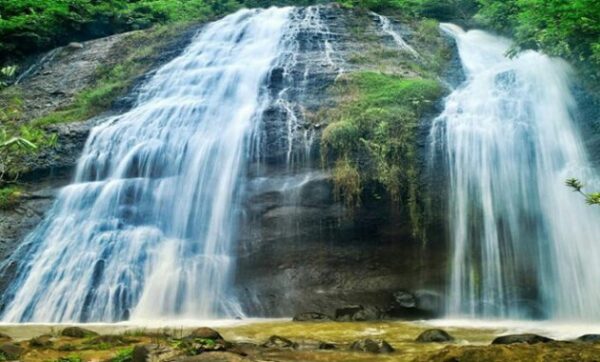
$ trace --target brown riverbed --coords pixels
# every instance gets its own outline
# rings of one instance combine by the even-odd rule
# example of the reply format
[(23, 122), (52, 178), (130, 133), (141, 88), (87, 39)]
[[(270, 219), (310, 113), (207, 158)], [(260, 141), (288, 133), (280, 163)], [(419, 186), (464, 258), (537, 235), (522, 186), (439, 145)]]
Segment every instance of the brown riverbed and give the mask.
[[(514, 331), (523, 332), (516, 327), (497, 326), (461, 327), (443, 326), (445, 330), (457, 339), (452, 343), (416, 343), (415, 338), (423, 331), (433, 326), (427, 323), (393, 322), (341, 322), (305, 323), (278, 320), (274, 321), (240, 321), (208, 323), (230, 342), (260, 344), (273, 335), (283, 336), (302, 345), (309, 345), (311, 341), (331, 342), (337, 346), (337, 350), (291, 349), (255, 349), (250, 356), (263, 361), (442, 361), (447, 360), (468, 361), (534, 360), (547, 361), (558, 361), (562, 360), (585, 361), (600, 360), (600, 344), (586, 344), (567, 342), (556, 342), (551, 344), (532, 346), (526, 345), (488, 346), (496, 336)], [(0, 325), (0, 332), (8, 335), (26, 349), (21, 361), (57, 361), (60, 357), (75, 356), (84, 361), (107, 361), (118, 353), (137, 344), (161, 343), (168, 344), (168, 340), (155, 337), (152, 333), (168, 334), (176, 338), (184, 337), (199, 324), (186, 323), (181, 326), (172, 323), (167, 327), (161, 327), (159, 322), (148, 325), (121, 324), (87, 325), (83, 326), (101, 334), (126, 335), (131, 341), (121, 345), (99, 345), (83, 348), (86, 342), (58, 336), (65, 325)], [(388, 354), (376, 354), (349, 351), (349, 346), (352, 342), (363, 338), (384, 339), (395, 348), (395, 352)], [(30, 348), (29, 339), (45, 334), (55, 335), (52, 347), (44, 348)], [(71, 351), (63, 351), (65, 343), (76, 347)], [(532, 327), (533, 331), (540, 333), (539, 328)], [(553, 329), (548, 327), (547, 332), (551, 333)]]

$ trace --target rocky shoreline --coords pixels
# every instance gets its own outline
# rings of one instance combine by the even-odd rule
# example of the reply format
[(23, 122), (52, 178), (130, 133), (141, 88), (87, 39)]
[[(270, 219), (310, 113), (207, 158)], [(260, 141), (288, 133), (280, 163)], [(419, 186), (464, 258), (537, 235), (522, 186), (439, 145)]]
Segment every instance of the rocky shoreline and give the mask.
[[(390, 322), (371, 323), (347, 322), (280, 322), (249, 323), (226, 327), (175, 328), (143, 329), (116, 325), (44, 326), (0, 326), (0, 356), (6, 360), (67, 362), (92, 361), (121, 362), (244, 361), (337, 361), (341, 360), (364, 361), (493, 361), (552, 360), (595, 361), (600, 351), (600, 335), (591, 334), (568, 340), (558, 340), (534, 334), (508, 334), (496, 335), (502, 330), (448, 329), (428, 328), (421, 324)], [(42, 333), (32, 338), (24, 335)]]

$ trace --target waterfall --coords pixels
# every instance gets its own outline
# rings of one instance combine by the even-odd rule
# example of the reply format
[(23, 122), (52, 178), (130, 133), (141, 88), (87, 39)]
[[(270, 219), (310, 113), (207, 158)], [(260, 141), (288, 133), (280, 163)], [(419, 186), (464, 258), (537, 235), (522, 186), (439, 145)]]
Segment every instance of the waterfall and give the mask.
[(587, 206), (581, 198), (565, 186), (565, 179), (576, 176), (591, 183), (595, 176), (588, 163), (582, 142), (576, 131), (572, 117), (575, 106), (569, 87), (569, 66), (563, 62), (532, 51), (527, 51), (511, 59), (505, 56), (511, 44), (508, 40), (475, 30), (465, 32), (452, 24), (443, 24), (442, 29), (455, 39), (467, 80), (449, 95), (445, 102), (445, 110), (434, 122), (431, 135), (434, 148), (444, 155), (442, 167), (448, 171), (449, 229), (452, 249), (448, 312), (452, 315), (519, 318), (538, 317), (558, 319), (600, 319), (600, 288), (596, 285), (600, 279), (600, 209)]
[(404, 39), (398, 32), (394, 30), (392, 23), (390, 19), (382, 15), (372, 12), (371, 14), (377, 18), (381, 26), (381, 31), (389, 36), (393, 39), (397, 46), (400, 50), (405, 51), (417, 58), (419, 58), (419, 54), (412, 46), (407, 43)]
[(291, 8), (272, 8), (265, 10), (243, 10), (206, 26), (179, 57), (160, 68), (142, 88), (134, 108), (109, 120), (92, 130), (78, 165), (74, 182), (60, 191), (54, 206), (43, 223), (28, 236), (21, 256), (19, 271), (12, 287), (12, 299), (4, 310), (3, 321), (67, 322), (72, 321), (113, 321), (125, 319), (190, 318), (198, 319), (240, 315), (239, 305), (229, 290), (233, 260), (230, 247), (235, 237), (240, 208), (240, 183), (252, 140), (267, 102), (264, 84), (271, 69), (286, 45), (282, 40), (290, 29)]

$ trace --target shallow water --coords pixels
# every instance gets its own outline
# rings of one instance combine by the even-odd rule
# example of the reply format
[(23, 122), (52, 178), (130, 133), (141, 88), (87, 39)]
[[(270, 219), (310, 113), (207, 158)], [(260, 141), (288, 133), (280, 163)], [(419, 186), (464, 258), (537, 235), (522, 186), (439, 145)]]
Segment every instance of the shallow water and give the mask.
[[(545, 322), (529, 322), (506, 320), (436, 320), (412, 322), (328, 322), (324, 323), (292, 322), (288, 319), (246, 319), (244, 320), (217, 320), (203, 321), (193, 320), (132, 322), (96, 324), (78, 324), (102, 334), (127, 334), (135, 336), (147, 335), (151, 332), (166, 332), (175, 337), (185, 336), (193, 329), (202, 326), (209, 326), (219, 331), (225, 339), (234, 342), (245, 342), (260, 344), (273, 335), (286, 337), (301, 345), (311, 341), (321, 341), (335, 343), (339, 349), (330, 351), (304, 349), (294, 350), (268, 350), (261, 352), (261, 358), (278, 361), (409, 361), (425, 359), (448, 346), (448, 344), (436, 343), (423, 344), (414, 342), (419, 334), (428, 328), (443, 328), (456, 338), (453, 346), (487, 346), (498, 335), (514, 333), (536, 333), (558, 339), (572, 339), (586, 333), (600, 333), (600, 325)], [(57, 335), (67, 324), (5, 324), (0, 324), (0, 333), (5, 333), (17, 340), (25, 340), (44, 334)], [(394, 353), (383, 355), (349, 351), (348, 347), (353, 341), (364, 338), (384, 339), (396, 349)], [(47, 350), (46, 355), (34, 350), (28, 360), (43, 361), (59, 352)], [(103, 355), (93, 355), (94, 352), (87, 352), (90, 358), (109, 356), (109, 351), (100, 351)], [(141, 343), (154, 343), (145, 339), (141, 337)]]

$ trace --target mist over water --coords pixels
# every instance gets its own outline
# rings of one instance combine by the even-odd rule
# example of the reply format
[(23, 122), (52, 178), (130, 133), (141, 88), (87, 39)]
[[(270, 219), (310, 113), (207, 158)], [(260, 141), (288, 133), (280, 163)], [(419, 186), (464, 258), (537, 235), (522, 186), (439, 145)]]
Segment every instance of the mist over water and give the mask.
[(47, 218), (27, 239), (28, 253), (13, 284), (14, 297), (5, 310), (3, 321), (63, 322), (68, 321), (113, 321), (125, 319), (184, 318), (204, 319), (240, 315), (241, 309), (229, 290), (233, 259), (229, 249), (235, 236), (240, 207), (239, 179), (249, 152), (248, 147), (266, 103), (263, 87), (266, 77), (284, 46), (281, 41), (288, 30), (292, 8), (272, 8), (267, 10), (243, 10), (205, 27), (179, 57), (160, 68), (144, 86), (133, 109), (93, 129), (78, 164), (74, 183), (63, 189)]
[(451, 24), (443, 24), (441, 29), (456, 40), (466, 79), (446, 100), (444, 112), (435, 120), (431, 133), (433, 149), (442, 155), (443, 162), (437, 166), (448, 170), (448, 222), (452, 249), (448, 310), (450, 316), (517, 318), (587, 319), (600, 320), (600, 289), (596, 286), (600, 276), (600, 242), (600, 210), (586, 205), (583, 199), (564, 185), (568, 177), (579, 177), (593, 186), (596, 178), (587, 161), (585, 151), (572, 119), (575, 104), (569, 88), (570, 69), (564, 62), (529, 50), (510, 60), (506, 55), (511, 41), (476, 30), (466, 32)]

